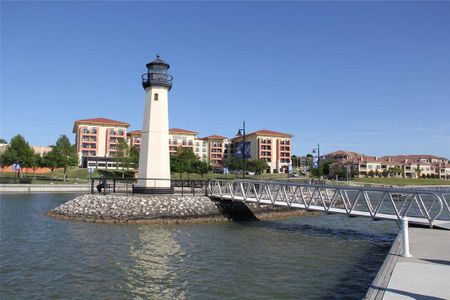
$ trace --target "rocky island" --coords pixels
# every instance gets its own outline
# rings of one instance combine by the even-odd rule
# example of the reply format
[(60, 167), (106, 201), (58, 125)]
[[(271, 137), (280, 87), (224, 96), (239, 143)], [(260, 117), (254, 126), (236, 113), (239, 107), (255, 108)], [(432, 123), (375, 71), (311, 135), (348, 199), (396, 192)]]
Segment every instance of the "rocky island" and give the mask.
[(48, 212), (47, 215), (58, 219), (100, 223), (144, 224), (161, 223), (186, 223), (217, 222), (230, 220), (241, 221), (263, 220), (283, 218), (304, 215), (305, 211), (301, 210), (253, 204), (247, 204), (240, 202), (223, 200), (201, 196), (159, 195), (116, 195), (87, 194), (75, 198)]

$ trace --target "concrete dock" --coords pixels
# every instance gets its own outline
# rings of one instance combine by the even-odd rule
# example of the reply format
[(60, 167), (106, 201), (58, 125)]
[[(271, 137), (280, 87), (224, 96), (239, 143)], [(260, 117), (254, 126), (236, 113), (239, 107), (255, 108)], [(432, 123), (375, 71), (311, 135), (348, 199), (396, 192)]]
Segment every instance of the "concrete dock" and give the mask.
[(425, 299), (429, 300), (446, 299), (450, 299), (450, 231), (424, 228), (409, 228), (410, 250), (412, 257), (401, 257), (403, 247), (402, 238), (402, 234), (400, 233), (390, 250), (388, 255), (380, 270), (366, 295), (365, 299), (383, 299), (387, 300), (398, 299)]

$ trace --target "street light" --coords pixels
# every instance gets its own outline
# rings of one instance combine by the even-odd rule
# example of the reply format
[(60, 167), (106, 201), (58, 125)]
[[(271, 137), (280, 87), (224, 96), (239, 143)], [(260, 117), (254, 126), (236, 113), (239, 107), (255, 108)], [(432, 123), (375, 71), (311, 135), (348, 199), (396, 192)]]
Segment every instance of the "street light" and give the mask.
[(245, 121), (243, 121), (243, 127), (239, 129), (236, 135), (236, 136), (241, 137), (242, 135), (243, 139), (242, 155), (243, 163), (243, 171), (242, 169), (243, 178), (245, 178), (245, 171), (246, 167), (245, 154), (246, 153), (245, 148), (246, 144), (245, 143), (245, 137), (246, 133), (245, 128)]
[(320, 179), (320, 143), (319, 145), (318, 143), (317, 148), (313, 148), (312, 153), (317, 153), (318, 161), (318, 179)]

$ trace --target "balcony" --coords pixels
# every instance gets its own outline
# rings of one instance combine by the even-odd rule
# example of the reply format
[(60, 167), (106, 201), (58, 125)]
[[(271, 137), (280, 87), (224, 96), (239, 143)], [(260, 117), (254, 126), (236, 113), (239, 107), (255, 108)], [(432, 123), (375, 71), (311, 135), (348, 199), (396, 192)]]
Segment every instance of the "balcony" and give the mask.
[(167, 74), (159, 73), (146, 73), (141, 76), (142, 78), (142, 84), (144, 89), (145, 89), (152, 86), (162, 86), (166, 87), (170, 90), (172, 86), (172, 84), (173, 76)]

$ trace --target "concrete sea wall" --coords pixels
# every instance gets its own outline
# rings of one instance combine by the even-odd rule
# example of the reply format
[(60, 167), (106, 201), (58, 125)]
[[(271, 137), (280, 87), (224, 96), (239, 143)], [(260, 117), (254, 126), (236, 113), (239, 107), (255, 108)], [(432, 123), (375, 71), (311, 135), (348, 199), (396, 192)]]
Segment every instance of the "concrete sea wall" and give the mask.
[(26, 193), (33, 192), (90, 192), (90, 184), (0, 184), (0, 193), (3, 192)]

